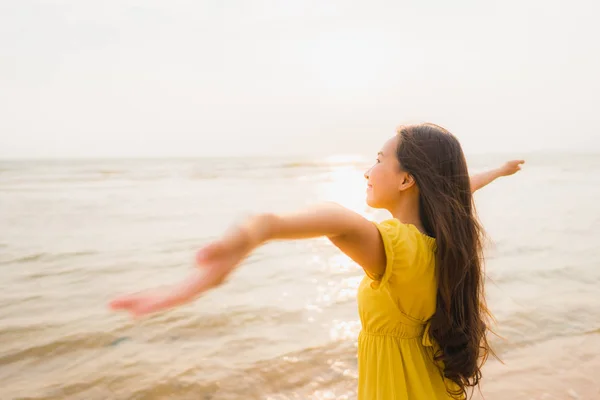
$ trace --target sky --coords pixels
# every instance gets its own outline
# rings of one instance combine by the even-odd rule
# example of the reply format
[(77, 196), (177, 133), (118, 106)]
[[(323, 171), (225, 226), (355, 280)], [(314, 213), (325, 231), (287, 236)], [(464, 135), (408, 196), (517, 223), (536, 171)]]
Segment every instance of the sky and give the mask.
[(0, 158), (163, 157), (361, 154), (375, 152), (400, 124), (428, 121), (445, 126), (458, 137), (467, 153), (551, 151), (600, 151), (600, 25), (596, 20), (600, 7), (596, 1), (441, 1), (261, 0), (197, 1), (68, 0), (60, 1), (0, 0)]

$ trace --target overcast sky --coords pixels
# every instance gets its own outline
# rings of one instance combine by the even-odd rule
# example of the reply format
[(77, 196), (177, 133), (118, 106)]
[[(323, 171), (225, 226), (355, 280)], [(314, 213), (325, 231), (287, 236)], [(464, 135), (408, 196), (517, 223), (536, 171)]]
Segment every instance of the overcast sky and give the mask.
[(466, 152), (553, 150), (600, 150), (600, 44), (599, 3), (595, 1), (441, 1), (390, 1), (310, 0), (262, 1), (258, 0), (198, 1), (97, 1), (75, 0), (56, 1), (0, 0), (0, 157), (208, 156), (233, 155), (362, 153), (376, 151), (398, 124), (426, 120), (446, 126), (461, 139)]

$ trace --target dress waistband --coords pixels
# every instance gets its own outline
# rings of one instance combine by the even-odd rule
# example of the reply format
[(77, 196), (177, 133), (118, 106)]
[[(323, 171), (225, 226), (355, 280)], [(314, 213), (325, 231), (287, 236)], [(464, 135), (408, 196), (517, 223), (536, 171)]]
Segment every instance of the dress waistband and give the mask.
[(389, 329), (378, 331), (371, 331), (363, 328), (359, 334), (362, 335), (377, 337), (391, 337), (403, 339), (411, 339), (422, 338), (422, 346), (434, 346), (429, 332), (430, 330), (430, 321), (425, 322), (417, 320), (403, 313), (402, 314), (402, 321), (396, 325), (393, 329)]

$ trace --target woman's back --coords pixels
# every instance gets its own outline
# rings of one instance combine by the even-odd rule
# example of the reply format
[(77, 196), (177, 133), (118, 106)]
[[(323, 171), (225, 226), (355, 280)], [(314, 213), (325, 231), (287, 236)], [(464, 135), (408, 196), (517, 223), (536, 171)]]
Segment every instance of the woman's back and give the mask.
[(358, 400), (423, 399), (449, 399), (440, 368), (433, 361), (434, 347), (428, 333), (428, 321), (435, 312), (437, 287), (435, 275), (435, 239), (422, 234), (412, 225), (402, 224), (398, 219), (392, 219), (376, 225), (384, 242), (387, 262), (384, 276), (365, 276), (358, 290), (358, 305), (362, 328), (359, 338), (358, 354), (359, 368)]

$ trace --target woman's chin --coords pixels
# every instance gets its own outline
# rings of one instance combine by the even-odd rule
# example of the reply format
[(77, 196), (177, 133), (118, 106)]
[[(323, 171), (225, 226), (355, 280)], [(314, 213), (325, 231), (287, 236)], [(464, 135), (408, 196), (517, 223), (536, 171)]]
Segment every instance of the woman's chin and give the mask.
[(373, 200), (370, 194), (371, 193), (367, 193), (366, 200), (367, 207), (368, 206), (372, 208), (377, 208), (374, 201)]

